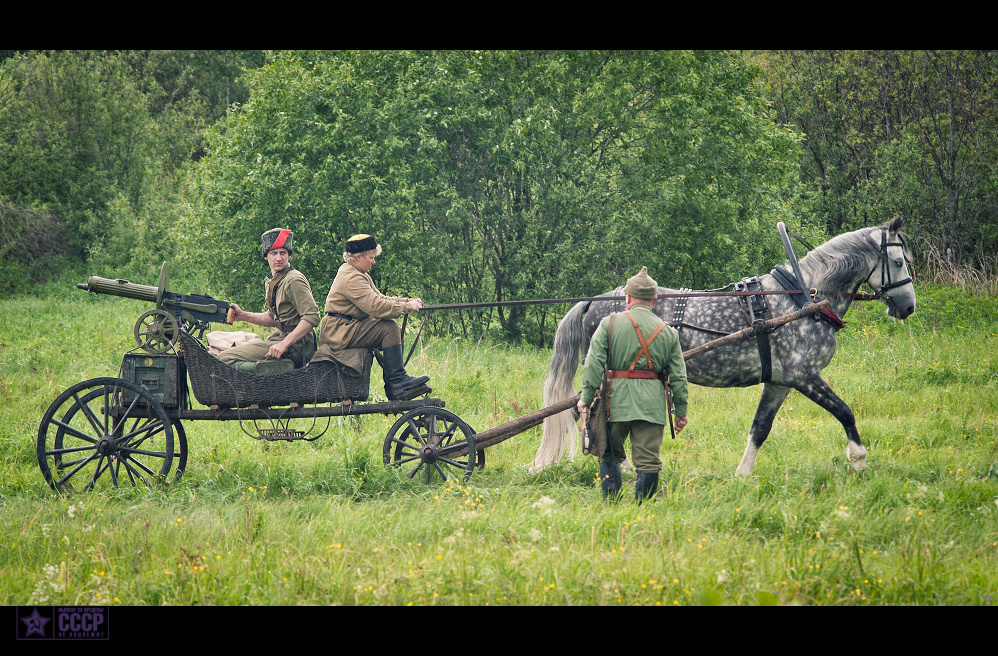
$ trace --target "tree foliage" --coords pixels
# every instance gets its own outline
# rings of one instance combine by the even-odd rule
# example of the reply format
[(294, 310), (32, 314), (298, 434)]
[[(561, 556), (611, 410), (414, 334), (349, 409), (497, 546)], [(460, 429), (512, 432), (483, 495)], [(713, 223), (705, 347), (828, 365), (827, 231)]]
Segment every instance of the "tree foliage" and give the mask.
[[(346, 237), (359, 232), (375, 233), (387, 249), (373, 273), (382, 289), (440, 304), (601, 294), (645, 264), (662, 285), (711, 288), (766, 270), (784, 258), (773, 227), (780, 219), (812, 241), (902, 215), (916, 249), (952, 266), (994, 267), (998, 245), (998, 105), (995, 101), (996, 51), (440, 51), (334, 52), (192, 51), (7, 51), (0, 51), (0, 294), (13, 292), (82, 260), (95, 272), (152, 280), (161, 261), (182, 258), (174, 273), (208, 280), (212, 292), (253, 304), (260, 296), (259, 234), (276, 224), (296, 230), (297, 260), (320, 296), (335, 274)], [(428, 314), (435, 328), (478, 339), (484, 333), (541, 344), (549, 342), (563, 307), (532, 307)]]
[(998, 251), (995, 192), (998, 157), (998, 104), (995, 97), (996, 51), (916, 51), (786, 51), (757, 54), (773, 90), (774, 104), (781, 121), (795, 125), (805, 134), (801, 173), (805, 193), (799, 208), (806, 221), (825, 225), (832, 233), (884, 221), (899, 213), (905, 216), (907, 232), (916, 236), (921, 247), (947, 253), (952, 261), (982, 260)]
[(0, 292), (7, 293), (22, 285), (25, 277), (37, 279), (51, 270), (37, 254), (38, 243), (49, 244), (48, 255), (98, 259), (107, 267), (107, 254), (113, 254), (113, 263), (146, 273), (174, 253), (175, 223), (183, 204), (185, 168), (202, 152), (202, 130), (225, 112), (224, 102), (245, 92), (236, 79), (240, 65), (262, 65), (262, 55), (244, 51), (81, 51), (24, 52), (4, 51), (0, 61), (0, 205), (2, 209), (5, 262), (0, 272)]
[[(770, 233), (777, 220), (793, 221), (786, 204), (795, 182), (796, 135), (774, 124), (754, 69), (740, 58), (723, 53), (651, 52), (407, 52), (284, 53), (246, 77), (250, 99), (211, 131), (208, 154), (195, 168), (196, 201), (181, 230), (182, 248), (192, 266), (210, 244), (217, 266), (207, 273), (221, 292), (240, 298), (258, 298), (261, 269), (255, 262), (260, 234), (276, 224), (296, 230), (297, 262), (319, 289), (332, 282), (346, 238), (355, 233), (377, 234), (386, 251), (373, 273), (384, 291), (421, 296), (433, 303), (526, 299), (602, 293), (646, 265), (663, 284), (689, 286), (721, 284), (751, 273), (750, 266), (771, 266), (780, 246)], [(521, 308), (452, 315), (447, 320), (454, 329), (475, 337), (495, 323), (506, 337), (545, 343), (552, 335), (556, 320), (548, 308)]]

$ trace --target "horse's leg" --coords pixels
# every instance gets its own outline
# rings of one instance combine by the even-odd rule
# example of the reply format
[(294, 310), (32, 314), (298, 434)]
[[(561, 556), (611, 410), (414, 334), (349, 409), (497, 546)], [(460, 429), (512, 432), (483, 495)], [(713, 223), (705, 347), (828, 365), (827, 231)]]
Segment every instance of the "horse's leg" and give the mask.
[(750, 430), (747, 446), (735, 474), (746, 477), (751, 475), (759, 449), (767, 438), (771, 430), (773, 422), (779, 409), (789, 393), (790, 388), (768, 382), (764, 387), (758, 408)]
[(808, 398), (832, 414), (842, 425), (848, 438), (846, 453), (849, 460), (856, 471), (864, 469), (866, 465), (865, 461), (867, 454), (857, 431), (854, 414), (847, 404), (839, 397), (835, 393), (824, 379), (820, 375), (808, 381), (808, 385), (796, 388)]

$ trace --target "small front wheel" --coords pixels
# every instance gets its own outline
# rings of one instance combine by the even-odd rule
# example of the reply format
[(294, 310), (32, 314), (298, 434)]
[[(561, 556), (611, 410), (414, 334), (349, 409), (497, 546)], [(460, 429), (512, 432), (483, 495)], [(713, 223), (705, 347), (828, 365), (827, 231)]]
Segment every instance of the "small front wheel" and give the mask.
[(474, 438), (475, 431), (455, 414), (446, 409), (435, 407), (424, 407), (412, 410), (401, 416), (390, 429), (384, 442), (383, 453), (383, 464), (399, 467), (405, 471), (409, 479), (419, 477), (429, 485), (437, 474), (444, 482), (456, 477), (465, 482), (469, 479), (477, 462)]
[(37, 458), (44, 477), (52, 488), (62, 493), (79, 488), (90, 490), (101, 484), (117, 487), (123, 482), (151, 486), (165, 481), (175, 455), (186, 461), (186, 439), (182, 439), (180, 454), (174, 452), (174, 425), (163, 406), (145, 388), (123, 379), (106, 377), (91, 379), (74, 385), (58, 396), (45, 413), (39, 428), (37, 443)]

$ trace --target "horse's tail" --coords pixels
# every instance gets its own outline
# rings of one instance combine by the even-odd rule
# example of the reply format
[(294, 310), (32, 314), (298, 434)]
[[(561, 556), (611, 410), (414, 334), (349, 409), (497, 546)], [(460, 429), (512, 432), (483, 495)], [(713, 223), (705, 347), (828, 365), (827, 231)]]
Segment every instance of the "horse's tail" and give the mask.
[[(553, 355), (548, 374), (543, 390), (544, 408), (574, 396), (575, 392), (573, 385), (579, 362), (581, 346), (584, 340), (583, 319), (589, 303), (578, 303), (562, 318), (554, 338)], [(543, 430), (541, 442), (536, 453), (530, 472), (535, 473), (561, 459), (567, 451), (570, 457), (575, 455), (577, 443), (577, 431), (574, 416), (571, 409), (546, 418), (543, 423)]]

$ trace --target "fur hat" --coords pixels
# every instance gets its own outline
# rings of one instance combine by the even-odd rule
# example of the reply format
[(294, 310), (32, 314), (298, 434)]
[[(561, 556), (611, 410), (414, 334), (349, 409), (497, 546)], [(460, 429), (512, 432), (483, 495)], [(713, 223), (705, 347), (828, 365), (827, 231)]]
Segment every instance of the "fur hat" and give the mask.
[(352, 254), (364, 253), (369, 251), (376, 250), (379, 246), (374, 236), (363, 234), (359, 234), (347, 239), (345, 247), (345, 253)]
[(265, 261), (267, 258), (267, 254), (275, 248), (285, 248), (288, 252), (289, 256), (293, 255), (293, 248), (292, 244), (293, 232), (287, 229), (275, 228), (265, 232), (261, 235), (262, 243), (262, 256)]
[(640, 272), (627, 280), (624, 289), (625, 293), (637, 299), (652, 301), (657, 300), (658, 290), (657, 282), (648, 275), (647, 268), (643, 266)]

